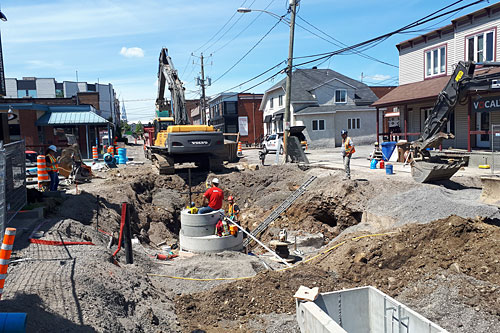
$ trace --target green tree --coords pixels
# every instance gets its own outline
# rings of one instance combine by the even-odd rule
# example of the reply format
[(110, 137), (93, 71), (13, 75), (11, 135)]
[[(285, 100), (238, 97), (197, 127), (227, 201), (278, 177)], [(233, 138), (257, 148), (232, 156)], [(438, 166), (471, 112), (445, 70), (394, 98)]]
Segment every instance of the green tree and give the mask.
[(131, 134), (131, 127), (127, 122), (127, 121), (122, 120), (120, 124), (121, 129), (123, 133), (127, 134)]
[(144, 133), (144, 128), (141, 122), (142, 121), (138, 121), (138, 123), (136, 125), (135, 129), (135, 133), (140, 136), (141, 135)]

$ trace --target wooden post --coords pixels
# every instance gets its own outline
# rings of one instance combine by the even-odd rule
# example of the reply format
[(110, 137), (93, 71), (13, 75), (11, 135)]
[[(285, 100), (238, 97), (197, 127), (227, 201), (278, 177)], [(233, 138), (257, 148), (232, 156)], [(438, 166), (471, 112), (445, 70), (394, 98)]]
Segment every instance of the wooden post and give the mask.
[(467, 120), (468, 124), (467, 135), (467, 151), (470, 152), (471, 152), (471, 113), (472, 109), (471, 98), (469, 95), (468, 100), (468, 116)]
[(379, 109), (377, 106), (376, 111), (376, 141), (379, 142), (380, 142), (379, 139)]
[(405, 104), (404, 109), (404, 132), (405, 140), (408, 140), (407, 130), (408, 116), (408, 109), (407, 104)]

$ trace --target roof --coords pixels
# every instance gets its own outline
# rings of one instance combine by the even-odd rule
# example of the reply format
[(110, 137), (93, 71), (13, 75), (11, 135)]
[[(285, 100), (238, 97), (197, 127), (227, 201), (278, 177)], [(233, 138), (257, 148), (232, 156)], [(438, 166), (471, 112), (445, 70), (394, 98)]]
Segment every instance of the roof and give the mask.
[(311, 106), (295, 112), (295, 115), (303, 115), (312, 114), (325, 113), (325, 114), (329, 113), (333, 113), (351, 111), (375, 111), (375, 109), (370, 107), (366, 107), (362, 106), (362, 107), (354, 105), (341, 105), (343, 106), (335, 105), (322, 105), (320, 106)]
[[(450, 79), (451, 75), (402, 85), (392, 90), (377, 101), (371, 105), (374, 107), (382, 107), (398, 105), (405, 103), (414, 102), (431, 98), (435, 99), (443, 89)], [(497, 73), (500, 73), (500, 67), (489, 67), (487, 68), (478, 68), (475, 72), (475, 77), (480, 77), (484, 75), (489, 75)]]
[(79, 111), (59, 112), (47, 112), (36, 121), (36, 125), (39, 126), (67, 125), (107, 125), (109, 122), (105, 119), (101, 117), (93, 112), (89, 111)]
[[(357, 97), (355, 101), (357, 105), (364, 104), (368, 104), (368, 105), (377, 100), (377, 96), (373, 92), (368, 86), (356, 80), (350, 78), (330, 69), (297, 69), (292, 74), (292, 82), (291, 101), (292, 103), (303, 102), (317, 102), (316, 98), (312, 93), (313, 90), (334, 80), (338, 80), (355, 88)], [(265, 91), (265, 95), (270, 92), (279, 88), (285, 90), (286, 86), (286, 77)], [(265, 103), (266, 96), (264, 96), (262, 103)], [(261, 104), (261, 110), (265, 106)]]
[(446, 25), (425, 34), (403, 41), (396, 45), (397, 48), (400, 49), (405, 46), (410, 45), (417, 42), (425, 41), (432, 36), (439, 36), (444, 33), (452, 32), (455, 26), (459, 25), (463, 22), (472, 22), (474, 18), (480, 17), (494, 13), (500, 11), (500, 3), (496, 3), (491, 5), (483, 8), (474, 12), (464, 15), (455, 19), (451, 20), (451, 24)]
[(370, 86), (370, 88), (378, 98), (381, 98), (392, 90), (396, 88), (398, 86)]

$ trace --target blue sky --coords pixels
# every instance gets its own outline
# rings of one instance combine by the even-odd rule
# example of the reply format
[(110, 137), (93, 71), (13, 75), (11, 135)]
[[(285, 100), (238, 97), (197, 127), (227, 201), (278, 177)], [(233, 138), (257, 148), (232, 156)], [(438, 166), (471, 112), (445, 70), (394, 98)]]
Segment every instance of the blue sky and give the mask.
[[(158, 56), (162, 47), (167, 47), (171, 57), (185, 84), (187, 98), (199, 98), (199, 88), (194, 83), (200, 69), (198, 58), (190, 56), (192, 52), (199, 56), (202, 51), (206, 57), (206, 75), (216, 80), (239, 59), (277, 22), (271, 15), (256, 12), (233, 15), (239, 6), (268, 10), (279, 15), (286, 14), (287, 0), (214, 0), (208, 1), (186, 0), (144, 0), (140, 1), (110, 0), (60, 0), (52, 1), (12, 0), (0, 2), (1, 8), (9, 21), (0, 23), (6, 76), (20, 78), (24, 76), (53, 77), (58, 81), (75, 80), (77, 70), (79, 81), (112, 83), (119, 97), (124, 100), (129, 121), (152, 119), (157, 89)], [(407, 0), (355, 0), (347, 1), (325, 0), (301, 0), (298, 15), (343, 43), (351, 45), (391, 31), (406, 25), (455, 1)], [(289, 27), (285, 24), (278, 24), (258, 46), (232, 70), (207, 89), (207, 95), (213, 95), (237, 85), (286, 59), (288, 51)], [(351, 54), (336, 56), (322, 64), (319, 68), (329, 68), (356, 79), (364, 75), (364, 81), (374, 84), (397, 84), (398, 69)], [(337, 50), (337, 47), (298, 27), (296, 27), (294, 56), (302, 56)], [(398, 62), (397, 43), (423, 33), (422, 32), (395, 35), (364, 53), (397, 66)], [(484, 2), (452, 16), (444, 17), (424, 26), (431, 30), (450, 23), (450, 20), (488, 5)], [(253, 92), (262, 92), (283, 77), (280, 76), (251, 90)], [(297, 18), (297, 23), (312, 30), (305, 22)], [(250, 84), (232, 90), (239, 91), (247, 89)], [(469, 0), (461, 3), (455, 7), (474, 2)], [(215, 35), (226, 22), (229, 22), (220, 33)]]

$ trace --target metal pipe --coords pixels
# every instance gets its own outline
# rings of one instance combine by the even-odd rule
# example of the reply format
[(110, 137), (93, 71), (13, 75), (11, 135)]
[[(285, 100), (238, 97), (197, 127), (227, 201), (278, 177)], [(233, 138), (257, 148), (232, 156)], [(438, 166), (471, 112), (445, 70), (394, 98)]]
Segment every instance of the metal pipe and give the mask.
[(226, 217), (224, 217), (225, 220), (235, 225), (243, 232), (248, 236), (254, 240), (254, 241), (260, 245), (270, 253), (289, 267), (293, 267), (287, 261), (278, 255), (273, 251), (270, 249), (256, 238), (245, 230), (239, 225), (232, 220)]

